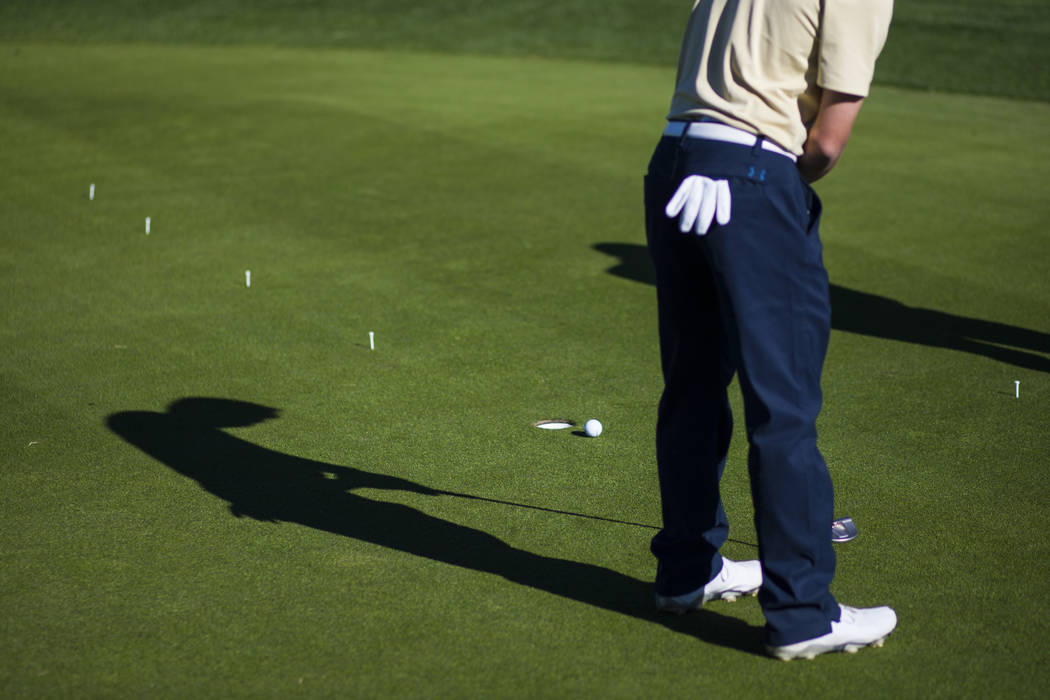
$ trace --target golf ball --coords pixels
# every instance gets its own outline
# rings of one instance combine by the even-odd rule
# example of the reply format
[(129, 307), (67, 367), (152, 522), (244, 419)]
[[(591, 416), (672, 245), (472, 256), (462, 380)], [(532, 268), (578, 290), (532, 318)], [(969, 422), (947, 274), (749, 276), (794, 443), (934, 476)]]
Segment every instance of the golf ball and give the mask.
[(602, 423), (596, 419), (591, 419), (585, 422), (584, 430), (589, 437), (597, 437), (602, 433), (603, 429)]

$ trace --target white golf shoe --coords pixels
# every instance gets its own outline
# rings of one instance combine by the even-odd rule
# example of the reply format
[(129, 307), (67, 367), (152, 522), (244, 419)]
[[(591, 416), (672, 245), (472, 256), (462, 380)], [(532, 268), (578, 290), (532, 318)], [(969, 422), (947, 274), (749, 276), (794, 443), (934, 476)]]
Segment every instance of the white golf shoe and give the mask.
[(881, 647), (887, 637), (897, 624), (896, 613), (890, 607), (881, 607), (858, 609), (840, 604), (841, 616), (839, 622), (831, 622), (831, 632), (822, 636), (783, 646), (767, 646), (767, 651), (776, 658), (787, 661), (798, 658), (811, 659), (820, 654), (837, 651), (853, 653), (866, 646)]
[(756, 595), (762, 583), (762, 574), (759, 561), (755, 560), (736, 562), (724, 557), (721, 571), (703, 587), (679, 596), (655, 596), (657, 610), (682, 614), (699, 608), (705, 603), (712, 600), (721, 599), (732, 602), (742, 595)]

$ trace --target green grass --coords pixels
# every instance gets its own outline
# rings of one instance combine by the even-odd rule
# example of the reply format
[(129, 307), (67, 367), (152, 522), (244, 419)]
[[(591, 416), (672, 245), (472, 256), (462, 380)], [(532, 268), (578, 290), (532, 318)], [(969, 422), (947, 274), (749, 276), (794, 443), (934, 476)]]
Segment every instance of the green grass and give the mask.
[[(8, 0), (0, 5), (0, 40), (89, 43), (122, 42), (265, 45), (328, 48), (357, 48), (569, 58), (674, 66), (690, 3), (682, 0), (559, 0), (468, 1), (455, 4), (398, 0), (80, 0)], [(975, 0), (899, 0), (895, 3), (893, 27), (875, 77), (880, 83), (929, 90), (1006, 96), (1047, 102), (1050, 98), (1050, 5), (1043, 0), (1004, 0), (992, 3)]]
[[(1046, 685), (1046, 479), (1050, 344), (1045, 183), (1050, 172), (1050, 106), (876, 88), (840, 168), (823, 183), (825, 257), (835, 285), (855, 296), (832, 336), (821, 430), (841, 512), (855, 517), (862, 537), (840, 548), (834, 592), (849, 605), (892, 604), (902, 622), (884, 649), (784, 665), (756, 654), (762, 617), (751, 599), (678, 620), (650, 614), (648, 538), (659, 519), (652, 442), (659, 381), (653, 288), (645, 281), (640, 183), (667, 101), (668, 68), (541, 59), (336, 50), (17, 43), (0, 48), (0, 130), (5, 133), (0, 264), (4, 460), (0, 480), (0, 695), (7, 697), (287, 697), (637, 697), (669, 695), (763, 697), (1039, 697)], [(280, 418), (220, 434), (200, 428), (143, 451), (106, 424), (173, 426), (159, 414), (185, 397), (219, 397), (279, 408)], [(755, 554), (742, 435), (736, 435), (724, 497), (734, 528), (726, 554), (739, 558)], [(607, 430), (597, 441), (530, 428), (538, 418), (602, 418)], [(382, 488), (371, 474), (528, 507)], [(239, 469), (229, 481), (192, 477), (211, 463)], [(980, 319), (1029, 330), (1030, 334), (983, 328)]]

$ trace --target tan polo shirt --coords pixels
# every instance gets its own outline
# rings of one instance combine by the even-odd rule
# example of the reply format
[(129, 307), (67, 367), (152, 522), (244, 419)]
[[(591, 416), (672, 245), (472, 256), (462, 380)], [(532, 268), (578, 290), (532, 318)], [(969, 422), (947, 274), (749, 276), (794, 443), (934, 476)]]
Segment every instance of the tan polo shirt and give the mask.
[(695, 0), (681, 51), (669, 120), (695, 120), (708, 117), (762, 136), (801, 156), (808, 129), (818, 110), (822, 88), (866, 97), (872, 80), (876, 60), (886, 41), (894, 0)]

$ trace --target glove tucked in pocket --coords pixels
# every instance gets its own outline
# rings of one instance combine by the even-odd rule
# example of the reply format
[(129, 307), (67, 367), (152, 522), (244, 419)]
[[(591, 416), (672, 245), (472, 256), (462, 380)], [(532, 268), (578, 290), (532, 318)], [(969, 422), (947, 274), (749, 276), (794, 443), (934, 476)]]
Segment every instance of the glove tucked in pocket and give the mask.
[(679, 228), (684, 233), (692, 231), (699, 235), (706, 235), (713, 219), (721, 226), (729, 222), (731, 210), (731, 194), (727, 180), (714, 180), (700, 175), (693, 175), (684, 179), (666, 207), (665, 212), (670, 219), (680, 215)]

